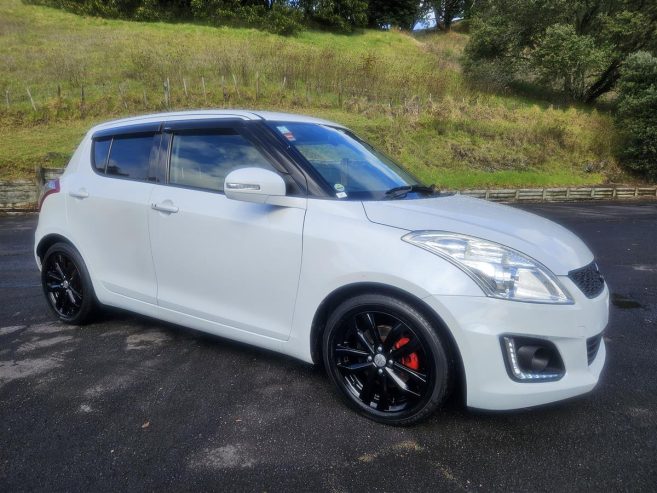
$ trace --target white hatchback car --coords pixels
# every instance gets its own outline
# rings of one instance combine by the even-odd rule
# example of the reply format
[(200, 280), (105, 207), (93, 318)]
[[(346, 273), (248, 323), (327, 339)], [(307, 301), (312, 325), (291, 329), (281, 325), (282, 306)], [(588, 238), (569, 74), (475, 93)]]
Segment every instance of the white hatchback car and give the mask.
[(426, 186), (339, 124), (298, 115), (229, 110), (157, 114), (109, 122), (90, 129), (59, 180), (48, 182), (43, 195), (34, 249), (48, 303), (63, 322), (85, 324), (97, 305), (110, 305), (323, 364), (339, 392), (351, 406), (373, 420), (391, 424), (410, 424), (427, 416), (441, 404), (455, 383), (464, 387), (468, 406), (493, 410), (513, 409), (543, 404), (585, 393), (596, 385), (606, 357), (602, 333), (608, 321), (608, 291), (589, 250), (575, 235), (550, 221), (516, 209), (458, 195), (440, 193)]

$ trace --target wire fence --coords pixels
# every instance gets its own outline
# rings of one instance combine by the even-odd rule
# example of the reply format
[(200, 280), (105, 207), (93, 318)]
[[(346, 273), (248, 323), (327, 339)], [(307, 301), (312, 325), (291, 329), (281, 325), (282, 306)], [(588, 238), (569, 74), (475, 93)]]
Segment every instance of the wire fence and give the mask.
[(433, 104), (434, 96), (430, 93), (420, 93), (416, 87), (402, 87), (389, 90), (361, 85), (351, 86), (336, 81), (325, 82), (320, 79), (289, 79), (285, 76), (280, 80), (268, 79), (257, 72), (249, 77), (241, 77), (233, 73), (216, 77), (167, 77), (160, 81), (146, 81), (128, 80), (121, 82), (89, 85), (81, 84), (42, 84), (37, 87), (12, 85), (4, 88), (4, 103), (0, 108), (0, 112), (11, 114), (35, 116), (70, 112), (82, 117), (93, 115), (151, 111), (169, 111), (177, 109), (208, 107), (230, 107), (254, 105), (342, 108), (346, 105), (356, 104), (360, 101), (401, 109), (405, 113), (411, 112), (419, 113), (421, 107)]

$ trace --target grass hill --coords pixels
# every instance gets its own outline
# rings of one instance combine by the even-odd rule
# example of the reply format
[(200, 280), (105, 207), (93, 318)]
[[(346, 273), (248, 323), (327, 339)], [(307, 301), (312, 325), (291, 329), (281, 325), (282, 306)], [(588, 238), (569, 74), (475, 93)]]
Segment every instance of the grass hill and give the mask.
[(291, 39), (251, 29), (219, 28), (187, 24), (144, 23), (80, 17), (50, 8), (23, 4), (20, 0), (0, 0), (0, 96), (0, 178), (31, 177), (35, 164), (64, 165), (83, 134), (93, 123), (120, 116), (173, 109), (223, 107), (262, 108), (311, 114), (344, 123), (387, 152), (427, 182), (450, 188), (581, 185), (628, 179), (619, 170), (613, 155), (615, 135), (609, 115), (587, 108), (553, 106), (546, 102), (469, 88), (461, 73), (459, 60), (468, 35), (459, 33), (413, 36), (396, 32), (367, 31), (351, 36), (309, 31)]

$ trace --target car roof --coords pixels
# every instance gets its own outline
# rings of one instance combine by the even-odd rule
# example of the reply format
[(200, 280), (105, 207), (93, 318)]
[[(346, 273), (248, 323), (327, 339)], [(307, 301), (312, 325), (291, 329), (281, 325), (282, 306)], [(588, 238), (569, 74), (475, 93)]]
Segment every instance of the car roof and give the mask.
[(342, 125), (326, 120), (299, 114), (265, 111), (230, 109), (214, 109), (212, 110), (194, 110), (174, 112), (168, 112), (149, 114), (125, 118), (104, 122), (93, 127), (89, 132), (92, 133), (102, 130), (107, 130), (128, 125), (137, 125), (147, 123), (175, 121), (196, 120), (227, 119), (237, 119), (257, 121), (277, 121), (295, 123), (309, 123), (331, 125), (331, 126), (342, 127)]

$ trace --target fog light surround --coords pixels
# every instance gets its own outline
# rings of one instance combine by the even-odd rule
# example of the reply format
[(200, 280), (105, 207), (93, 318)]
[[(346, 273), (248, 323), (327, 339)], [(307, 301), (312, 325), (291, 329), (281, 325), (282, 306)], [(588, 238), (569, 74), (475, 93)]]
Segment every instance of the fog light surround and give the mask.
[(500, 338), (506, 369), (509, 375), (514, 381), (526, 383), (555, 381), (561, 379), (565, 373), (563, 361), (555, 345), (548, 340), (509, 335), (505, 335)]

